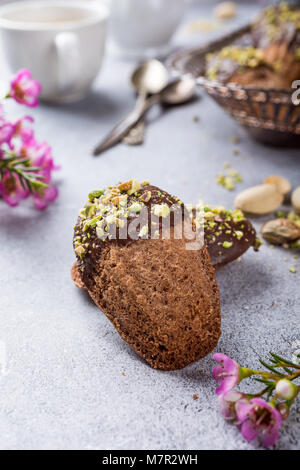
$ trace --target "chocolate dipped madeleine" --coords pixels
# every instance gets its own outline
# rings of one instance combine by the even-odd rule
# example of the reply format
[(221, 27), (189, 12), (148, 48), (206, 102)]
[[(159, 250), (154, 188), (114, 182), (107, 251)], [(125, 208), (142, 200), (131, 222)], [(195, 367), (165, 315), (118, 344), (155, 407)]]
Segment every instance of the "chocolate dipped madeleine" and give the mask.
[(206, 74), (209, 79), (226, 84), (231, 83), (245, 87), (253, 87), (269, 89), (290, 89), (293, 81), (300, 79), (300, 9), (284, 3), (275, 6), (270, 6), (263, 11), (251, 27), (251, 39), (250, 44), (233, 44), (207, 56), (207, 65)]
[[(221, 333), (220, 328), (220, 304), (218, 288), (206, 245), (200, 242), (197, 249), (187, 249), (195, 224), (191, 224), (188, 237), (184, 234), (179, 238), (183, 226), (188, 225), (183, 214), (184, 206), (180, 200), (146, 182), (142, 184), (134, 180), (89, 195), (90, 199), (85, 208), (81, 210), (74, 236), (74, 246), (77, 262), (72, 273), (79, 287), (83, 284), (96, 304), (107, 316), (124, 340), (143, 358), (153, 367), (165, 370), (171, 370), (181, 368), (205, 356), (216, 346)], [(142, 212), (145, 212), (145, 220), (137, 224)], [(164, 222), (169, 218), (169, 229)]]
[[(94, 301), (112, 322), (124, 340), (153, 367), (167, 370), (180, 368), (206, 355), (217, 343), (220, 333), (219, 294), (210, 261), (218, 268), (242, 255), (251, 245), (255, 245), (256, 235), (252, 225), (239, 210), (231, 212), (221, 207), (215, 209), (201, 203), (197, 207), (189, 206), (186, 212), (180, 200), (146, 182), (141, 185), (135, 180), (105, 190), (91, 193), (89, 202), (81, 212), (75, 229), (74, 244), (77, 260), (72, 269), (72, 277), (77, 287), (86, 288)], [(190, 231), (197, 232), (197, 226), (204, 229), (205, 243), (209, 251), (197, 240), (196, 249), (188, 250), (192, 239)], [(145, 218), (135, 235), (128, 226), (121, 232), (126, 220), (135, 224), (141, 211), (145, 210)], [(182, 236), (182, 229), (188, 216), (192, 228), (185, 232), (190, 236)], [(170, 225), (164, 226), (164, 221), (169, 217)]]
[(253, 23), (251, 32), (253, 45), (257, 48), (266, 49), (272, 45), (283, 45), (286, 50), (296, 51), (300, 46), (300, 8), (292, 6), (285, 2), (278, 5), (266, 7)]
[(286, 83), (286, 88), (289, 88), (294, 80), (300, 79), (300, 9), (289, 5), (284, 3), (266, 8), (254, 23), (252, 27), (253, 46), (264, 50), (264, 57), (266, 62), (270, 67), (274, 68), (281, 77), (285, 77)]
[(290, 89), (292, 82), (300, 75), (300, 63), (293, 54), (287, 53), (284, 59), (276, 61), (272, 54), (271, 50), (258, 49), (251, 46), (241, 46), (233, 45), (224, 48), (215, 54), (208, 54), (206, 60), (207, 60), (206, 75), (211, 80), (226, 84), (231, 83), (246, 87), (253, 87), (269, 89)]

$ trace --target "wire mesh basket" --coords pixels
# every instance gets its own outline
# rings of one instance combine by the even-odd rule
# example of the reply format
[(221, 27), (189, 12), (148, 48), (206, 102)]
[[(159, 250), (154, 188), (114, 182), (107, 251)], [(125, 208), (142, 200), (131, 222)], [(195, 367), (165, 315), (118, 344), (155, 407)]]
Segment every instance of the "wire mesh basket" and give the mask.
[(294, 89), (288, 90), (267, 89), (251, 87), (245, 87), (233, 84), (222, 84), (208, 79), (205, 74), (207, 54), (216, 52), (224, 47), (234, 43), (245, 44), (249, 43), (251, 24), (234, 32), (203, 47), (186, 50), (180, 50), (172, 54), (166, 64), (174, 75), (194, 77), (199, 85), (203, 87), (212, 98), (220, 105), (257, 140), (271, 145), (294, 146), (300, 146), (300, 105), (296, 106), (292, 101), (292, 95), (295, 91)]

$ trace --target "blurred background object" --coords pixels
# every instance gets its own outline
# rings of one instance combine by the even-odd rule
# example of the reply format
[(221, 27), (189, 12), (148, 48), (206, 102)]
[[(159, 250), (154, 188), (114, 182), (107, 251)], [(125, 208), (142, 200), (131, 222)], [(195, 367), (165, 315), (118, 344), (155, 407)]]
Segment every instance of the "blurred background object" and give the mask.
[(111, 0), (111, 34), (115, 47), (122, 55), (140, 58), (151, 57), (164, 54), (168, 52), (170, 46), (169, 42), (176, 31), (183, 17), (189, 0)]

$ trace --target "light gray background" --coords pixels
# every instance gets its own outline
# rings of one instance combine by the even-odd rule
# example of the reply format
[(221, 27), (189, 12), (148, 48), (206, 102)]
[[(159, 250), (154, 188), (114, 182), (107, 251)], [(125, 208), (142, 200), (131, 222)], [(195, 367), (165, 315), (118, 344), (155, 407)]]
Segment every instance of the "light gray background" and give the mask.
[[(252, 449), (259, 445), (246, 443), (234, 426), (227, 424), (219, 414), (214, 381), (211, 377), (212, 355), (180, 371), (164, 372), (153, 370), (137, 356), (120, 338), (106, 318), (83, 293), (75, 288), (70, 278), (70, 269), (74, 260), (72, 245), (72, 230), (79, 209), (85, 203), (89, 191), (131, 177), (146, 179), (189, 202), (196, 203), (200, 195), (209, 203), (232, 207), (236, 192), (230, 193), (215, 184), (216, 175), (223, 170), (223, 165), (226, 160), (243, 175), (244, 181), (237, 189), (260, 183), (265, 176), (274, 173), (288, 177), (294, 186), (299, 184), (299, 150), (283, 150), (264, 147), (254, 142), (208, 97), (201, 93), (198, 102), (169, 111), (159, 117), (158, 109), (150, 117), (145, 146), (134, 148), (120, 145), (96, 160), (91, 156), (90, 150), (110, 127), (133, 106), (134, 97), (126, 78), (135, 65), (107, 56), (104, 67), (89, 97), (81, 103), (60, 107), (43, 105), (34, 111), (38, 136), (52, 143), (55, 160), (63, 167), (55, 176), (60, 192), (59, 200), (43, 213), (33, 210), (29, 202), (13, 210), (0, 203), (1, 285), (0, 351), (4, 369), (0, 378), (0, 449), (95, 449)], [(259, 254), (249, 251), (240, 263), (235, 262), (217, 273), (222, 299), (222, 335), (217, 350), (232, 356), (243, 365), (257, 367), (259, 356), (265, 357), (270, 350), (290, 356), (293, 340), (300, 339), (299, 318), (299, 260), (297, 274), (291, 274), (288, 269), (295, 263), (292, 252), (263, 246)], [(299, 400), (283, 427), (277, 449), (299, 449)], [(197, 44), (223, 32), (187, 34), (182, 28), (176, 39), (177, 44)], [(240, 7), (240, 18), (226, 26), (225, 30), (249, 20), (256, 10), (256, 5)], [(201, 5), (190, 14), (190, 18), (209, 15), (210, 8)], [(239, 136), (240, 156), (233, 156), (232, 136)], [(29, 111), (10, 104), (10, 113), (19, 114)], [(255, 225), (259, 228), (264, 219), (257, 219)], [(193, 120), (195, 114), (201, 119), (197, 124)], [(192, 394), (198, 394), (200, 398), (194, 402)]]

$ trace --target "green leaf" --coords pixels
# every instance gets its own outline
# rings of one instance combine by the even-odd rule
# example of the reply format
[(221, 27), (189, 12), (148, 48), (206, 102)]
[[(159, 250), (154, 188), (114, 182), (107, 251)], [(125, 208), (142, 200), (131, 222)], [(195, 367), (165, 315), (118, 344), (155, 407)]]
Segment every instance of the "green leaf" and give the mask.
[(270, 351), (270, 355), (275, 359), (281, 364), (282, 364), (295, 367), (296, 368), (300, 368), (300, 366), (294, 363), (279, 356), (271, 352)]
[(18, 157), (16, 154), (6, 153), (3, 159), (0, 160), (0, 178), (3, 178), (4, 172), (7, 171), (12, 179), (18, 178), (23, 189), (27, 189), (31, 192), (36, 191), (40, 191), (49, 186), (43, 182), (44, 176), (38, 173), (42, 168), (35, 166), (30, 166), (30, 159), (26, 158)]
[(270, 371), (275, 374), (278, 375), (282, 376), (283, 374), (278, 371), (273, 367), (262, 360), (260, 358), (260, 363)]
[(254, 380), (261, 383), (268, 385), (273, 385), (273, 381), (272, 383), (269, 379), (260, 379), (256, 377), (255, 376)]

